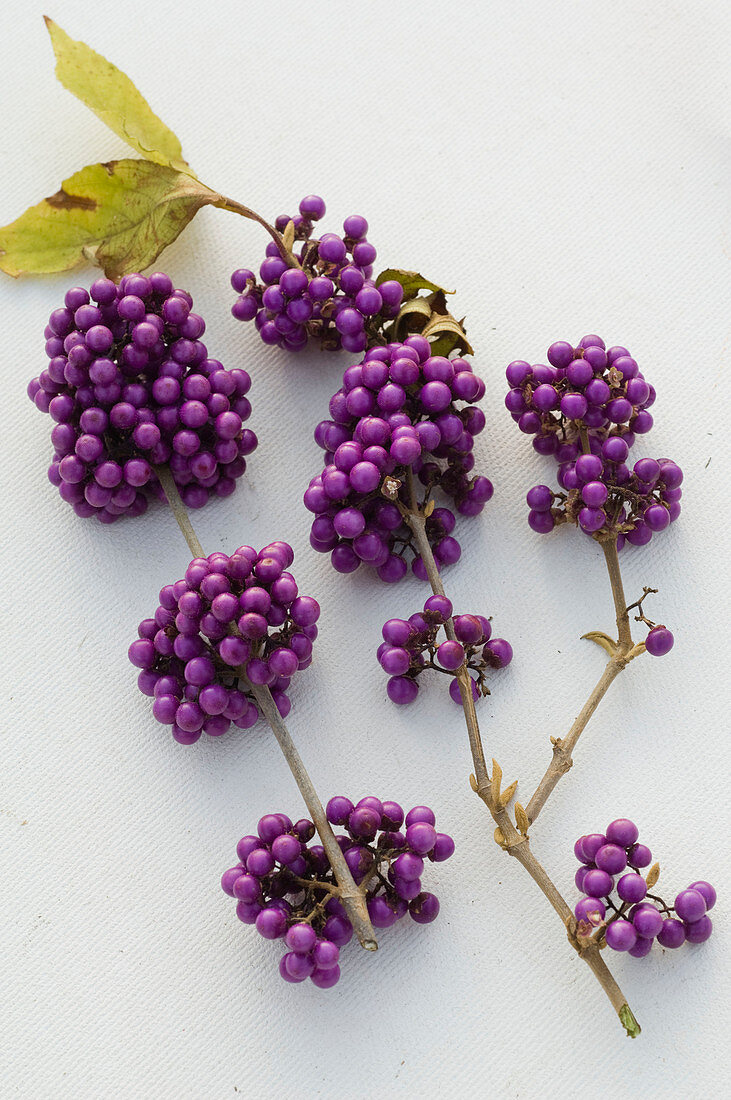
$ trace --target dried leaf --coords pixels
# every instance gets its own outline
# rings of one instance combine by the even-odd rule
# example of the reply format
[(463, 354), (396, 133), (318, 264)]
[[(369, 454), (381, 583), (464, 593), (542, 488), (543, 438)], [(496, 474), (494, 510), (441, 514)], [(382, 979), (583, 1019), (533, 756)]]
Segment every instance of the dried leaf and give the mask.
[(658, 881), (660, 874), (660, 864), (657, 862), (650, 867), (646, 877), (646, 881), (648, 889), (652, 889)]
[(516, 779), (502, 792), (500, 799), (500, 805), (502, 809), (506, 808), (517, 790), (518, 782)]
[(288, 252), (291, 252), (294, 243), (295, 235), (295, 228), (294, 221), (290, 219), (285, 228), (282, 238), (284, 246)]
[(529, 827), (529, 821), (524, 807), (517, 801), (514, 807), (516, 823), (519, 831), (523, 836), (527, 835)]
[(58, 192), (27, 210), (12, 224), (0, 229), (0, 268), (11, 275), (59, 272), (74, 267), (85, 259), (102, 267), (108, 276), (117, 278), (126, 272), (147, 268), (165, 247), (173, 241), (201, 207), (219, 200), (219, 195), (188, 175), (150, 161), (129, 159), (87, 166), (65, 181)]
[[(447, 315), (433, 315), (423, 330), (421, 334), (432, 342), (432, 355), (448, 355), (455, 347), (465, 354), (474, 354), (474, 350), (468, 340), (462, 323)], [(436, 336), (436, 340), (432, 339)]]
[(420, 290), (427, 290), (433, 293), (444, 289), (417, 273), (399, 269), (386, 269), (378, 275), (375, 286), (379, 286), (386, 281), (395, 281), (400, 283), (404, 291), (404, 297), (406, 301), (416, 296)]
[(422, 297), (409, 300), (402, 305), (393, 323), (395, 335), (399, 336), (409, 332), (421, 332), (424, 326), (432, 318), (432, 309), (428, 298)]
[(87, 106), (111, 129), (128, 144), (149, 161), (192, 173), (183, 157), (180, 140), (154, 113), (133, 83), (123, 72), (83, 42), (73, 40), (50, 18), (44, 16), (57, 60), (56, 75), (60, 82)]
[(502, 769), (493, 757), (492, 763), (493, 767), (491, 779), (491, 793), (492, 799), (495, 805), (499, 805), (501, 792), (502, 774)]
[(390, 476), (386, 476), (383, 481), (380, 490), (382, 495), (393, 501), (397, 501), (400, 488), (402, 484), (398, 479)]
[(609, 656), (614, 656), (617, 648), (617, 644), (610, 636), (603, 632), (597, 631), (593, 631), (581, 636), (584, 640), (590, 640), (594, 642), (607, 652)]
[(467, 339), (462, 323), (458, 321), (448, 312), (444, 290), (439, 289), (425, 297), (419, 297), (405, 301), (395, 319), (392, 328), (393, 339), (402, 339), (406, 334), (418, 332), (430, 340), (433, 355), (447, 355), (456, 347), (466, 354), (472, 354), (473, 350)]

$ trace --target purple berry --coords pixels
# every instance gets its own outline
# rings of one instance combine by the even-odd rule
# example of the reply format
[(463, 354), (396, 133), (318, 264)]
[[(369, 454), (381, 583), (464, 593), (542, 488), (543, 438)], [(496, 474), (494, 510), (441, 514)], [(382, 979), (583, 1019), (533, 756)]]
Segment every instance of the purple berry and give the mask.
[(645, 643), (647, 652), (656, 657), (662, 656), (666, 654), (672, 649), (674, 642), (674, 638), (672, 632), (663, 626), (656, 626), (649, 631)]
[(707, 882), (700, 880), (690, 884), (688, 889), (693, 890), (697, 890), (703, 897), (705, 901), (707, 910), (712, 909), (716, 902), (717, 898), (717, 893), (713, 886)]
[(652, 861), (652, 855), (650, 849), (645, 845), (638, 843), (633, 844), (628, 853), (628, 861), (629, 865), (635, 868), (643, 868), (649, 866)]
[(713, 928), (711, 919), (707, 916), (703, 916), (699, 919), (691, 923), (685, 923), (684, 927), (686, 935), (686, 939), (688, 943), (699, 944), (704, 942), (709, 938), (712, 933)]
[(651, 939), (657, 936), (662, 927), (663, 919), (658, 910), (651, 903), (642, 903), (636, 910), (632, 918), (632, 923), (638, 935), (647, 938)]
[(590, 869), (584, 877), (583, 889), (589, 897), (600, 898), (607, 897), (611, 891), (613, 886), (613, 880), (607, 872), (599, 869)]
[(706, 913), (706, 903), (703, 894), (697, 890), (690, 888), (683, 891), (676, 896), (674, 906), (676, 912), (679, 918), (686, 924), (691, 924), (701, 919)]
[(422, 892), (413, 900), (409, 904), (409, 914), (415, 922), (422, 924), (430, 923), (435, 920), (438, 915), (440, 906), (437, 898), (433, 894), (426, 892)]
[(606, 908), (603, 902), (597, 898), (591, 897), (585, 897), (578, 902), (574, 910), (577, 920), (586, 922), (595, 927), (603, 921), (606, 914)]
[(663, 947), (673, 949), (682, 946), (686, 939), (686, 932), (682, 921), (671, 918), (663, 920), (662, 927), (657, 936), (658, 943)]
[(622, 871), (627, 865), (627, 856), (625, 851), (617, 845), (611, 844), (607, 844), (599, 848), (595, 855), (594, 861), (599, 869), (606, 872), (611, 875), (615, 875)]
[(626, 920), (622, 919), (617, 919), (610, 923), (606, 928), (605, 935), (607, 945), (613, 949), (620, 952), (627, 951), (634, 947), (637, 941), (637, 931), (633, 924)]
[(631, 872), (621, 876), (617, 884), (617, 891), (621, 899), (626, 902), (634, 904), (641, 902), (645, 897), (647, 893), (647, 885), (643, 877), (635, 873)]
[(636, 843), (639, 835), (639, 831), (636, 825), (628, 819), (617, 819), (611, 822), (606, 831), (606, 838), (608, 843), (624, 848), (628, 848)]

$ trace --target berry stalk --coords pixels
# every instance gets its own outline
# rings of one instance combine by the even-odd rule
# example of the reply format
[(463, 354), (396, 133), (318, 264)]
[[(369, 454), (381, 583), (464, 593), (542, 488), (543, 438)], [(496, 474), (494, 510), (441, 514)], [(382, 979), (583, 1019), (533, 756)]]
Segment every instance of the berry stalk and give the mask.
[(301, 266), (298, 260), (287, 246), (282, 236), (275, 227), (274, 227), (252, 209), (232, 199), (222, 196), (213, 205), (221, 209), (238, 214), (261, 225), (271, 237), (277, 248), (282, 259), (288, 267), (297, 268)]
[(526, 807), (526, 814), (530, 825), (534, 822), (561, 778), (573, 765), (572, 755), (580, 736), (614, 680), (633, 658), (644, 648), (643, 644), (635, 646), (632, 638), (628, 612), (618, 558), (616, 537), (600, 543), (607, 566), (615, 608), (618, 637), (617, 642), (602, 636), (602, 642), (610, 651), (610, 657), (600, 678), (565, 738), (554, 739), (552, 760)]
[(189, 548), (194, 558), (205, 558), (205, 553), (190, 520), (189, 515), (181, 497), (169, 466), (166, 464), (154, 467), (155, 473), (159, 480), (168, 503)]
[[(245, 669), (241, 667), (236, 672), (248, 692), (253, 695), (262, 713), (268, 722), (285, 758), (319, 835), (338, 884), (339, 894), (360, 944), (365, 950), (376, 951), (378, 946), (367, 908), (364, 890), (356, 884), (342, 851), (336, 840), (323, 806), (268, 686), (253, 684), (246, 675)], [(170, 507), (191, 552), (195, 558), (205, 558), (205, 553), (196, 534), (169, 468), (161, 465), (156, 471)]]
[[(524, 822), (525, 830), (516, 828), (506, 809), (512, 790), (501, 792), (502, 771), (494, 759), (492, 774), (488, 770), (474, 704), (471, 679), (464, 663), (455, 673), (459, 686), (475, 772), (471, 779), (471, 786), (488, 808), (496, 824), (495, 841), (510, 855), (514, 856), (532, 878), (552, 906), (566, 928), (570, 943), (591, 969), (610, 1001), (630, 1038), (639, 1035), (640, 1029), (623, 993), (602, 958), (597, 943), (582, 941), (576, 935), (576, 921), (570, 907), (531, 850), (527, 833), (528, 821)], [(407, 476), (410, 508), (404, 510), (404, 516), (413, 534), (434, 594), (446, 595), (426, 531), (426, 515), (418, 503), (413, 474), (409, 468)], [(456, 637), (451, 616), (445, 623), (445, 632), (451, 641)]]

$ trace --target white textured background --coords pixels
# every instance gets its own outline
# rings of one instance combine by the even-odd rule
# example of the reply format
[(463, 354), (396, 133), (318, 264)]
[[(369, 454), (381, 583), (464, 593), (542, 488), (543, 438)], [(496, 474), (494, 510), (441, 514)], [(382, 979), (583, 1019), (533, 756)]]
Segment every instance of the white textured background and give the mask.
[[(161, 2), (108, 5), (57, 0), (51, 15), (126, 70), (170, 126), (204, 180), (272, 217), (312, 190), (326, 196), (333, 230), (352, 212), (366, 213), (382, 266), (413, 267), (456, 289), (488, 388), (477, 464), (496, 482), (495, 498), (480, 518), (459, 522), (464, 558), (446, 577), (457, 608), (490, 614), (517, 654), (480, 709), (487, 746), (527, 797), (549, 759), (549, 735), (564, 733), (602, 668), (603, 654), (578, 638), (586, 629), (612, 629), (612, 606), (599, 549), (570, 530), (538, 537), (526, 528), (525, 490), (552, 473), (504, 411), (504, 367), (513, 357), (540, 359), (550, 341), (595, 332), (629, 347), (659, 392), (652, 436), (638, 443), (637, 454), (671, 454), (686, 470), (683, 520), (649, 546), (622, 557), (629, 599), (646, 583), (662, 589), (647, 610), (677, 634), (671, 656), (639, 661), (614, 685), (534, 833), (535, 851), (574, 901), (572, 840), (622, 814), (634, 817), (663, 867), (661, 882), (670, 896), (699, 875), (718, 883), (717, 933), (705, 947), (610, 960), (644, 1029), (632, 1044), (531, 881), (491, 844), (492, 827), (468, 786), (469, 758), (460, 713), (433, 681), (410, 709), (392, 708), (374, 654), (383, 620), (419, 607), (426, 593), (413, 578), (392, 589), (364, 575), (344, 579), (309, 549), (302, 491), (321, 457), (310, 435), (349, 358), (272, 352), (231, 316), (230, 270), (257, 263), (266, 241), (257, 227), (219, 211), (203, 211), (161, 262), (206, 316), (211, 353), (252, 373), (253, 426), (262, 442), (236, 495), (197, 514), (198, 533), (209, 550), (285, 538), (295, 544), (300, 587), (324, 607), (316, 663), (296, 683), (291, 725), (320, 790), (431, 803), (458, 844), (454, 860), (429, 869), (443, 908), (437, 924), (386, 930), (377, 957), (346, 949), (341, 984), (329, 992), (284, 985), (275, 972), (280, 950), (240, 924), (217, 882), (239, 839), (268, 810), (301, 811), (299, 796), (264, 726), (182, 749), (155, 723), (125, 655), (139, 619), (151, 613), (159, 586), (182, 575), (188, 551), (165, 509), (109, 527), (77, 519), (46, 480), (50, 424), (25, 398), (25, 384), (44, 364), (42, 327), (74, 276), (13, 283), (2, 275), (2, 567), (4, 636), (1, 787), (2, 1097), (333, 1097), (714, 1097), (728, 1095), (728, 729), (725, 417), (729, 363), (728, 6), (719, 2), (507, 2), (334, 4)], [(0, 224), (8, 222), (85, 163), (127, 155), (126, 148), (56, 82), (39, 3), (3, 7)]]

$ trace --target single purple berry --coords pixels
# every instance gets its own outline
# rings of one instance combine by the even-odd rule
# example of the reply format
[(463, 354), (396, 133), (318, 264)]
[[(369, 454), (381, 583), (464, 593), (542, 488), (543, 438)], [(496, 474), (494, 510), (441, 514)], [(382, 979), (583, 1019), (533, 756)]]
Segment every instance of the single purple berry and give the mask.
[(588, 862), (593, 863), (599, 849), (607, 843), (607, 837), (603, 834), (587, 834), (582, 841), (582, 849), (585, 857), (584, 862)]
[(597, 898), (589, 897), (585, 897), (580, 900), (575, 907), (574, 912), (577, 920), (586, 922), (595, 927), (603, 921), (606, 914), (606, 908), (603, 902)]
[(707, 916), (703, 916), (698, 920), (691, 923), (685, 923), (684, 926), (686, 934), (686, 939), (688, 943), (699, 944), (704, 942), (709, 938), (712, 933), (713, 927), (711, 919)]
[(647, 893), (647, 884), (642, 876), (634, 872), (630, 872), (620, 877), (617, 884), (617, 892), (622, 900), (632, 904), (636, 904), (644, 900)]
[(584, 878), (583, 888), (588, 896), (598, 898), (607, 897), (613, 888), (613, 878), (606, 872), (599, 869), (592, 869), (587, 872)]
[(438, 900), (435, 895), (427, 892), (422, 892), (413, 900), (409, 904), (409, 914), (415, 922), (422, 924), (430, 923), (435, 920), (438, 915), (440, 906)]
[(663, 947), (673, 949), (682, 946), (686, 939), (686, 933), (683, 921), (669, 918), (663, 921), (662, 927), (657, 936), (658, 941)]
[(707, 910), (712, 909), (716, 902), (717, 898), (717, 894), (715, 889), (710, 883), (700, 880), (690, 884), (688, 889), (693, 890), (697, 890), (703, 897), (706, 903)]
[(663, 919), (661, 915), (654, 905), (647, 903), (642, 903), (636, 910), (632, 918), (632, 922), (638, 935), (647, 938), (653, 938), (657, 936), (662, 927)]
[(651, 629), (648, 634), (645, 641), (647, 652), (656, 657), (662, 656), (666, 654), (672, 649), (674, 642), (674, 638), (672, 632), (663, 626), (656, 626)]
[(406, 827), (406, 840), (410, 849), (418, 855), (425, 855), (432, 851), (436, 842), (437, 835), (434, 827), (426, 822), (415, 822)]
[(617, 951), (628, 951), (635, 946), (637, 939), (637, 931), (633, 924), (626, 920), (622, 919), (617, 919), (608, 925), (605, 932), (605, 938), (608, 946)]
[(678, 916), (684, 923), (689, 924), (701, 919), (706, 913), (706, 904), (705, 899), (700, 891), (693, 889), (687, 889), (676, 895), (674, 906), (676, 912)]
[(627, 856), (625, 850), (614, 844), (606, 844), (597, 850), (594, 861), (599, 869), (606, 872), (611, 875), (615, 875), (622, 871), (627, 865)]
[(628, 853), (628, 861), (629, 865), (635, 868), (643, 868), (649, 866), (652, 861), (652, 855), (650, 849), (645, 845), (636, 842), (630, 849)]
[(634, 958), (642, 958), (647, 956), (651, 951), (654, 940), (638, 937), (633, 947), (629, 949), (628, 954)]
[(637, 842), (639, 834), (639, 830), (635, 824), (628, 819), (617, 819), (611, 822), (606, 831), (606, 838), (608, 843), (624, 848), (628, 848)]

